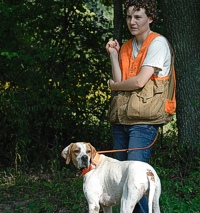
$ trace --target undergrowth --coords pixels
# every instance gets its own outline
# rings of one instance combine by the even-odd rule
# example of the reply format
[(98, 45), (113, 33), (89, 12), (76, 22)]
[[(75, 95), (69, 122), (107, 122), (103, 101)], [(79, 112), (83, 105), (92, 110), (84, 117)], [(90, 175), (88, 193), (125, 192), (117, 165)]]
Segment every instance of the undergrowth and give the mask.
[(1, 185), (0, 189), (1, 193), (0, 202), (0, 212), (7, 213), (20, 213), (24, 212), (37, 213), (44, 212), (48, 213), (57, 212), (61, 212), (65, 213), (72, 212), (87, 212), (87, 204), (84, 197), (82, 190), (82, 179), (74, 177), (71, 171), (67, 168), (63, 168), (62, 171), (57, 171), (53, 173), (43, 174), (44, 173), (34, 174), (24, 174), (20, 173), (16, 176), (13, 175), (14, 171), (10, 170), (1, 172), (1, 179), (0, 181)]
[[(71, 168), (64, 166), (60, 169), (52, 169), (50, 173), (38, 166), (38, 169), (33, 172), (26, 173), (19, 169), (17, 175), (15, 169), (5, 169), (0, 171), (0, 212), (5, 213), (83, 213), (87, 213), (88, 211), (87, 203), (82, 190), (82, 179), (75, 176), (74, 172)], [(153, 150), (150, 162), (157, 172), (161, 180), (162, 186), (162, 192), (160, 200), (161, 213), (200, 213), (199, 202), (200, 204), (200, 189), (199, 185), (200, 179), (200, 167), (199, 146), (196, 147), (195, 155), (189, 151), (190, 149), (185, 146), (178, 146), (176, 138), (177, 135), (166, 133), (164, 138), (158, 138)], [(119, 213), (119, 207), (113, 207), (113, 213)]]

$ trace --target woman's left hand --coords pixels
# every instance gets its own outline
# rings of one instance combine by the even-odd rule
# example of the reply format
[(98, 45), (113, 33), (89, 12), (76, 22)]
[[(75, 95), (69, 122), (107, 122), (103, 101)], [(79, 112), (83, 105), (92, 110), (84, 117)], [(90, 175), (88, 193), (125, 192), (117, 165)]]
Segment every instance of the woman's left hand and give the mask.
[(110, 78), (107, 82), (107, 83), (111, 90), (114, 90), (114, 86), (115, 82), (111, 79)]

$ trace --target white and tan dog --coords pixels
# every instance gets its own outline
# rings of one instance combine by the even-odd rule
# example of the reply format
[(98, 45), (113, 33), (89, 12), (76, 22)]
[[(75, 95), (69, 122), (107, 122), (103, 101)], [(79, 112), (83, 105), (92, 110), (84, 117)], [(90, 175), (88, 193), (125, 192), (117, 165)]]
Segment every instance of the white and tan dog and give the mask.
[(62, 155), (66, 160), (66, 164), (70, 164), (71, 159), (76, 168), (82, 171), (82, 175), (84, 179), (83, 190), (89, 206), (89, 213), (99, 213), (100, 205), (102, 206), (104, 213), (112, 213), (112, 206), (116, 205), (120, 205), (120, 213), (132, 213), (137, 202), (141, 199), (144, 194), (146, 194), (148, 198), (149, 213), (160, 213), (159, 200), (161, 189), (160, 179), (155, 171), (149, 164), (137, 161), (119, 161), (117, 160), (98, 153), (90, 143), (80, 142), (72, 143), (62, 151)]

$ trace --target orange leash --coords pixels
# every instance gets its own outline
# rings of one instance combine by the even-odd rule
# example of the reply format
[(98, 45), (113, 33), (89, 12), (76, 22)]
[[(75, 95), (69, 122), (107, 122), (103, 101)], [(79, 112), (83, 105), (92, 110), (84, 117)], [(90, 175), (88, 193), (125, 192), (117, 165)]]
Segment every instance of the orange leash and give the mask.
[(99, 154), (104, 153), (108, 153), (119, 152), (123, 152), (127, 151), (125, 152), (136, 150), (143, 150), (149, 148), (156, 142), (158, 135), (159, 134), (157, 134), (153, 142), (148, 146), (143, 147), (139, 148), (134, 148), (126, 149), (112, 150), (101, 151), (97, 151)]

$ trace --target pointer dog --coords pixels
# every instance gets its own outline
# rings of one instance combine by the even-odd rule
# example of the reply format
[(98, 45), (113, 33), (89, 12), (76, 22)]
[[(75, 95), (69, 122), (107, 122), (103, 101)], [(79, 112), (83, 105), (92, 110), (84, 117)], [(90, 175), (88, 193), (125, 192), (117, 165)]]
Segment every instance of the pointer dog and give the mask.
[(84, 179), (83, 190), (89, 206), (89, 213), (99, 213), (100, 205), (102, 206), (104, 213), (112, 213), (112, 206), (116, 205), (120, 205), (120, 213), (132, 213), (137, 202), (141, 199), (144, 194), (146, 194), (148, 198), (149, 213), (160, 213), (159, 200), (161, 189), (160, 179), (154, 169), (149, 164), (138, 161), (119, 161), (101, 154), (101, 156), (90, 143), (82, 142), (78, 142), (76, 143), (72, 143), (62, 151), (62, 155), (66, 160), (66, 164), (69, 164), (71, 160), (77, 169), (81, 171), (81, 175)]

